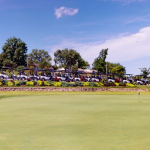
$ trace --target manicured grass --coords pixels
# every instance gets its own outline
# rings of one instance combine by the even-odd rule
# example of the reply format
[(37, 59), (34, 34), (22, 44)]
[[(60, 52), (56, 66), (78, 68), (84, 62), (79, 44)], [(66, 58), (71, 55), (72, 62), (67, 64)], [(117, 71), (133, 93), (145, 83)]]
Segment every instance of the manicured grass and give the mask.
[(139, 99), (143, 102), (138, 102), (138, 98), (137, 93), (117, 92), (89, 92), (91, 93), (83, 92), (32, 92), (0, 92), (0, 150), (149, 150), (150, 148), (150, 93), (141, 93), (141, 98)]

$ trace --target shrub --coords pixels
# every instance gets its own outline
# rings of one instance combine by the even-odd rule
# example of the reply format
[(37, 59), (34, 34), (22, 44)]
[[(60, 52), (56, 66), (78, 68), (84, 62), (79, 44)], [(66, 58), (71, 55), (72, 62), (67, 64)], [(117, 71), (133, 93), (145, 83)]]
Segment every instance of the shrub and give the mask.
[(9, 81), (8, 80), (7, 86), (10, 86), (8, 87), (14, 86), (13, 82)]
[(136, 82), (131, 83), (134, 85), (136, 85)]
[(35, 83), (31, 81), (27, 81), (26, 84), (28, 86), (33, 86), (34, 84)]
[(19, 81), (19, 84), (22, 85), (26, 85), (26, 81)]
[(60, 82), (55, 82), (54, 85), (56, 87), (61, 87), (62, 85), (62, 83)]
[(104, 77), (101, 81), (101, 83), (105, 83), (106, 82), (106, 78)]
[(112, 82), (107, 83), (111, 86), (116, 86), (116, 84)]
[(99, 86), (103, 86), (104, 84), (100, 82), (98, 82)]
[(126, 83), (119, 83), (119, 86), (126, 86)]
[(14, 81), (15, 85), (16, 86), (20, 86), (21, 85), (19, 81)]
[(44, 85), (46, 86), (50, 86), (52, 84), (48, 83), (50, 82), (44, 81)]
[(119, 83), (115, 83), (116, 86), (119, 86)]
[(98, 83), (92, 82), (91, 83), (90, 81), (89, 86), (94, 87), (98, 87)]
[(33, 81), (35, 86), (36, 84), (37, 86), (37, 81)]
[(1, 87), (3, 85), (1, 81), (0, 84)]
[(75, 87), (77, 85), (73, 82), (70, 82), (70, 86)]
[(84, 81), (83, 86), (89, 86), (89, 82), (85, 82)]
[(110, 84), (108, 83), (104, 83), (104, 86), (110, 86)]
[(7, 85), (8, 81), (6, 80), (0, 79), (0, 81), (3, 85)]
[(75, 82), (76, 86), (83, 86), (83, 82)]
[(42, 86), (43, 85), (43, 81), (39, 80), (37, 81), (37, 85)]
[(71, 86), (71, 83), (67, 82), (62, 82), (62, 86), (65, 87)]
[(49, 81), (51, 80), (47, 81), (47, 83), (51, 84), (49, 85), (54, 85), (55, 81)]
[(134, 87), (136, 86), (130, 83), (125, 84), (130, 87)]

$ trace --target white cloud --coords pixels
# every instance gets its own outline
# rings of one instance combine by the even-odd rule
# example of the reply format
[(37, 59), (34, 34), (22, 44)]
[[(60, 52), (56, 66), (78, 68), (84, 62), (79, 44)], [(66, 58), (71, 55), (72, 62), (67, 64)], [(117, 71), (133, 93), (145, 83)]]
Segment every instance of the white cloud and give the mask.
[(123, 24), (128, 24), (139, 21), (150, 21), (149, 17), (150, 19), (150, 15), (146, 15), (146, 16), (139, 17), (128, 21)]
[(55, 14), (57, 18), (59, 18), (63, 16), (64, 15), (72, 15), (70, 16), (77, 14), (78, 12), (78, 7), (77, 9), (62, 7), (58, 8), (59, 9), (55, 8)]
[(57, 49), (72, 48), (78, 51), (85, 60), (89, 61), (90, 64), (92, 64), (93, 60), (98, 56), (100, 51), (103, 49), (107, 48), (109, 49), (108, 53), (107, 61), (114, 62), (126, 62), (131, 61), (137, 59), (141, 59), (145, 57), (150, 57), (150, 41), (149, 43), (150, 35), (150, 27), (144, 27), (146, 28), (142, 28), (139, 32), (134, 34), (128, 35), (117, 36), (116, 38), (109, 39), (103, 42), (99, 41), (92, 42), (88, 43), (80, 43), (72, 41), (67, 40), (63, 40), (60, 45), (55, 45), (51, 47), (46, 47), (51, 49), (50, 52), (51, 55), (54, 55), (53, 54)]

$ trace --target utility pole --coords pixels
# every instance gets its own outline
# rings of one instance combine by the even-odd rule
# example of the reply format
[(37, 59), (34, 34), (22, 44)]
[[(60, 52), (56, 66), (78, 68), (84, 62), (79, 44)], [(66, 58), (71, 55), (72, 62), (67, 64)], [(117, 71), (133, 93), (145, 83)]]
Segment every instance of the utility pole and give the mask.
[(70, 73), (71, 71), (71, 57), (70, 59)]
[(107, 68), (108, 64), (106, 62), (106, 71), (107, 81), (108, 83), (108, 79)]
[[(78, 60), (76, 60), (76, 63), (77, 67), (78, 68)], [(79, 70), (77, 69), (77, 71)]]
[(27, 68), (28, 66), (28, 56), (27, 58)]
[(106, 62), (106, 75), (107, 73), (107, 68), (108, 64)]

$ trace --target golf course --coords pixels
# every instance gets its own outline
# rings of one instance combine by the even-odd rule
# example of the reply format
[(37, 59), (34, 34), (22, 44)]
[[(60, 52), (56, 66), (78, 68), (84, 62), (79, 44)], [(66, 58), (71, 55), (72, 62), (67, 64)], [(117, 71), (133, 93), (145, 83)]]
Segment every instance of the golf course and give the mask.
[(130, 92), (65, 92), (16, 92), (0, 92), (0, 150), (150, 150), (150, 96), (149, 92), (141, 93), (138, 98), (138, 93)]

